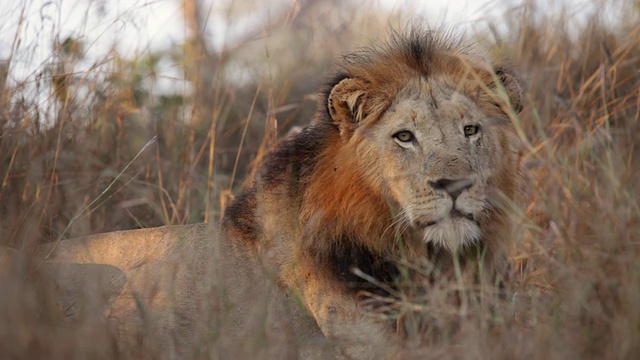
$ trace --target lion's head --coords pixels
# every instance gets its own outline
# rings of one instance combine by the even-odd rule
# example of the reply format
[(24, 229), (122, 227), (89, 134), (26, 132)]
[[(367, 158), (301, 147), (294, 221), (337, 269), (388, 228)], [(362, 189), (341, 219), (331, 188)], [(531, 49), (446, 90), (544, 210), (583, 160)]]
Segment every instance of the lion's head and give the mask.
[(518, 143), (509, 116), (521, 109), (521, 89), (515, 77), (506, 67), (492, 65), (483, 58), (461, 51), (451, 42), (435, 37), (431, 33), (415, 32), (407, 37), (398, 36), (385, 47), (366, 50), (346, 56), (342, 70), (330, 87), (322, 105), (327, 108), (324, 120), (337, 127), (339, 135), (320, 157), (306, 200), (306, 220), (332, 230), (334, 238), (340, 238), (345, 232), (375, 252), (388, 252), (399, 233), (420, 243), (433, 245), (454, 253), (481, 241), (494, 248), (506, 221), (501, 201), (515, 197), (518, 175)]

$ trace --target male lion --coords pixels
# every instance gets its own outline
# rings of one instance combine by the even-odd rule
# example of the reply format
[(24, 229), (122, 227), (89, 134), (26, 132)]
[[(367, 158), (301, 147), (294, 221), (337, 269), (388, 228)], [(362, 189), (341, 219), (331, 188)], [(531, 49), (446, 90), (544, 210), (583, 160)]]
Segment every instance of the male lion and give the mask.
[(401, 274), (394, 260), (402, 258), (411, 261), (428, 258), (443, 273), (455, 263), (464, 263), (470, 256), (482, 256), (487, 274), (495, 273), (509, 243), (510, 226), (502, 202), (515, 197), (518, 183), (519, 154), (515, 132), (509, 120), (510, 114), (521, 109), (521, 88), (513, 74), (503, 66), (493, 65), (429, 31), (414, 31), (406, 35), (394, 35), (389, 43), (349, 54), (318, 100), (317, 111), (311, 124), (298, 133), (287, 138), (263, 160), (255, 183), (240, 195), (225, 211), (222, 226), (238, 250), (249, 255), (269, 273), (273, 274), (280, 286), (299, 295), (325, 335), (348, 343), (348, 354), (361, 358), (370, 358), (381, 352), (373, 344), (388, 344), (395, 330), (395, 324), (377, 320), (359, 309), (358, 294), (363, 290), (375, 293), (389, 293), (382, 288), (376, 288), (353, 272), (355, 268), (392, 288)]
[[(387, 44), (346, 55), (339, 71), (319, 97), (317, 110), (311, 125), (288, 137), (262, 161), (255, 181), (224, 212), (221, 237), (215, 225), (190, 225), (111, 233), (45, 245), (38, 250), (49, 261), (38, 268), (52, 277), (60, 290), (59, 302), (66, 316), (92, 328), (93, 318), (106, 316), (119, 338), (118, 349), (144, 348), (162, 358), (187, 357), (229, 358), (317, 356), (331, 358), (323, 341), (318, 341), (318, 326), (330, 344), (339, 341), (348, 357), (370, 359), (393, 353), (397, 323), (369, 315), (362, 307), (363, 295), (388, 295), (402, 285), (403, 263), (430, 261), (443, 275), (455, 264), (468, 265), (474, 256), (482, 259), (485, 274), (494, 274), (502, 262), (509, 242), (509, 224), (503, 203), (516, 197), (518, 185), (518, 140), (508, 118), (521, 108), (521, 89), (514, 75), (505, 66), (493, 65), (432, 32), (415, 30), (405, 35), (395, 35)], [(74, 354), (83, 358), (96, 351), (95, 344), (83, 353), (86, 341), (81, 341)], [(16, 267), (5, 259), (7, 252), (0, 253), (0, 267)], [(2, 322), (15, 323), (12, 312), (5, 313)], [(29, 349), (30, 341), (20, 348), (20, 338), (14, 342), (14, 349)], [(105, 354), (114, 349), (106, 343)]]

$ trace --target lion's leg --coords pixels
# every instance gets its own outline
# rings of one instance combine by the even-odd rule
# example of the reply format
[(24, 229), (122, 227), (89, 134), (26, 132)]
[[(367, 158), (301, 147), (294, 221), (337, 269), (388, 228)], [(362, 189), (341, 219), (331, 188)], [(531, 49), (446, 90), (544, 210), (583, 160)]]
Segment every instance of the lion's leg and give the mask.
[(396, 340), (395, 332), (389, 321), (378, 318), (358, 307), (355, 295), (349, 291), (343, 288), (342, 284), (336, 281), (317, 274), (309, 273), (306, 277), (302, 289), (303, 301), (326, 337), (338, 344), (349, 358), (360, 359), (369, 359), (388, 358), (395, 352)]

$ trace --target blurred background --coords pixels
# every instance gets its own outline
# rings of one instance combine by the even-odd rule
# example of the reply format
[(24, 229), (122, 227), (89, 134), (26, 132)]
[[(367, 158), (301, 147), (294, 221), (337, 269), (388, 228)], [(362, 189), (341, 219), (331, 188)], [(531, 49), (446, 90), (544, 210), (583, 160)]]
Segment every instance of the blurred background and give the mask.
[[(415, 21), (458, 34), (479, 53), (510, 60), (528, 88), (524, 110), (514, 122), (522, 141), (525, 202), (513, 216), (519, 227), (514, 239), (512, 297), (494, 297), (492, 311), (483, 311), (469, 326), (483, 330), (472, 336), (440, 340), (432, 353), (460, 358), (559, 358), (631, 359), (640, 354), (640, 205), (640, 1), (530, 0), (479, 1), (171, 0), (146, 1), (28, 0), (0, 3), (0, 245), (30, 250), (40, 243), (107, 231), (217, 220), (225, 204), (250, 180), (256, 161), (294, 126), (308, 124), (314, 111), (316, 92), (344, 52), (384, 40), (390, 29), (401, 29)], [(0, 332), (0, 348), (21, 341), (35, 341), (45, 349), (60, 345), (75, 332), (65, 333), (52, 319), (45, 328), (39, 326), (48, 312), (36, 313), (25, 308), (23, 332)], [(0, 300), (0, 311), (12, 312), (27, 299), (37, 302), (39, 292), (31, 289), (11, 301)]]

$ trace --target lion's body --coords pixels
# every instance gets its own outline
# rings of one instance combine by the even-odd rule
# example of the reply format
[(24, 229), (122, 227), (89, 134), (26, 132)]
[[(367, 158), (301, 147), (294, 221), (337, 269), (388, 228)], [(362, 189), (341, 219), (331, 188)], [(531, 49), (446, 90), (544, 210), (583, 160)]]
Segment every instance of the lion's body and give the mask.
[(275, 288), (271, 282), (264, 280), (249, 259), (233, 250), (229, 242), (222, 239), (217, 225), (196, 224), (116, 232), (63, 241), (40, 247), (39, 255), (48, 261), (42, 265), (41, 272), (55, 283), (58, 289), (58, 304), (67, 320), (89, 327), (104, 328), (103, 321), (107, 319), (107, 329), (117, 342), (121, 355), (167, 358), (189, 358), (203, 356), (207, 358), (283, 358), (296, 354), (305, 358), (316, 358), (331, 352), (330, 348), (322, 350), (323, 344), (317, 340), (322, 336), (314, 322), (293, 299)]

